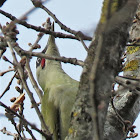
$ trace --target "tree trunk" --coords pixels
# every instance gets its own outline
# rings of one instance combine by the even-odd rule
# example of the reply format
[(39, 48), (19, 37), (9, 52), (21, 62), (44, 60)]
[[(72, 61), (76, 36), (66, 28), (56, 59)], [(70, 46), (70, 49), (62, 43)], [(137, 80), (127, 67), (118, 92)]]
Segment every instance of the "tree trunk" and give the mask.
[[(140, 63), (139, 58), (140, 51), (139, 40), (138, 40), (140, 37), (140, 25), (139, 27), (140, 22), (137, 18), (138, 18), (140, 11), (140, 7), (139, 5), (136, 15), (137, 15), (135, 20), (135, 21), (131, 27), (129, 34), (129, 37), (130, 45), (126, 47), (126, 60), (125, 65), (123, 69), (123, 75), (126, 77), (139, 79), (140, 75), (140, 71), (139, 64)], [(140, 98), (137, 93), (137, 88), (136, 90), (132, 90), (131, 88), (127, 87), (125, 85), (123, 86), (119, 86), (119, 88), (117, 91), (117, 96), (114, 101), (115, 107), (118, 111), (118, 112), (124, 120), (128, 120), (133, 124), (137, 117), (139, 113), (140, 109), (140, 101), (139, 103)], [(108, 140), (117, 140), (126, 137), (127, 133), (127, 130), (126, 132), (122, 131), (124, 126), (118, 120), (114, 111), (111, 107), (112, 106), (109, 106), (107, 118), (105, 126), (105, 139)], [(133, 84), (130, 84), (130, 87), (132, 87), (135, 89), (135, 88)], [(125, 79), (128, 80), (130, 79)]]
[[(92, 41), (89, 48), (88, 55), (85, 61), (85, 65), (83, 71), (80, 82), (79, 90), (76, 102), (73, 110), (72, 117), (71, 126), (69, 130), (69, 134), (67, 138), (69, 140), (101, 140), (105, 139), (109, 140), (117, 138), (117, 140), (125, 137), (127, 132), (123, 134), (123, 130), (117, 129), (115, 127), (119, 125), (122, 129), (122, 124), (117, 120), (116, 116), (110, 106), (108, 110), (109, 101), (110, 101), (112, 85), (114, 81), (114, 79), (118, 74), (120, 70), (121, 66), (121, 56), (124, 51), (126, 43), (128, 39), (128, 31), (134, 17), (137, 8), (138, 2), (135, 0), (120, 1), (116, 1), (104, 0), (101, 18)], [(128, 107), (132, 104), (135, 104), (136, 100), (129, 103), (129, 100), (126, 104)], [(125, 90), (121, 91), (122, 94), (127, 94), (129, 90), (125, 89)], [(118, 139), (114, 133), (115, 130), (116, 134), (120, 134)], [(105, 119), (107, 114), (107, 109), (109, 113), (108, 114), (107, 119)], [(111, 124), (113, 119), (113, 122), (116, 124)], [(105, 130), (105, 135), (102, 134)], [(113, 130), (109, 130), (113, 128), (111, 127), (115, 128)], [(135, 94), (135, 99), (137, 96)], [(127, 106), (127, 111), (129, 109)], [(117, 103), (120, 104), (120, 101)], [(117, 104), (116, 100), (115, 104)], [(118, 132), (121, 131), (122, 133)]]

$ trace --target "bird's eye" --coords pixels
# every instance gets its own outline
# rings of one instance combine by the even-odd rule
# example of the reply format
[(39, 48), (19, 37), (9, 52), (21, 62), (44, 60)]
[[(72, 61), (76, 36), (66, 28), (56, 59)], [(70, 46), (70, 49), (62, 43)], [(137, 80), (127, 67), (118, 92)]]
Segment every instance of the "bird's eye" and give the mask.
[(37, 58), (36, 63), (36, 68), (40, 65), (41, 61), (41, 58)]

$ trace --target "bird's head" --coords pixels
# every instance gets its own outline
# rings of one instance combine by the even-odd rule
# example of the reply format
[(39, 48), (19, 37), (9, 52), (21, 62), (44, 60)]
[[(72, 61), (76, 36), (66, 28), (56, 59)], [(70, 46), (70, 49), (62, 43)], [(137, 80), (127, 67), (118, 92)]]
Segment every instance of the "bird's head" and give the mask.
[[(51, 73), (52, 70), (53, 72), (54, 67), (52, 66), (57, 65), (61, 65), (60, 62), (53, 60), (46, 59), (44, 58), (39, 58), (38, 56), (36, 63), (36, 71), (37, 79), (39, 83), (42, 88), (44, 87), (44, 83), (46, 83), (45, 79), (46, 81), (46, 78), (45, 77)], [(60, 55), (60, 54), (55, 42), (55, 37), (51, 35), (49, 35), (49, 37), (48, 42), (46, 46), (42, 52), (43, 53), (49, 56), (55, 56), (59, 57)], [(54, 31), (54, 24), (52, 24), (51, 27), (51, 31)]]

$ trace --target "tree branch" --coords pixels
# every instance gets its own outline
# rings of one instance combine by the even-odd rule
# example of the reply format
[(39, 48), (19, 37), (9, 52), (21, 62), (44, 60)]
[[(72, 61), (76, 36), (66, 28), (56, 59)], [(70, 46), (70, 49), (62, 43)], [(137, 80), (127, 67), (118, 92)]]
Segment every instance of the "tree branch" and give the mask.
[[(41, 32), (46, 34), (50, 34), (54, 36), (54, 37), (65, 38), (73, 39), (80, 40), (78, 38), (72, 35), (64, 34), (59, 32), (55, 32), (48, 30), (46, 30), (46, 29), (39, 26), (39, 27), (29, 24), (25, 21), (23, 20), (19, 20), (14, 16), (13, 16), (10, 14), (0, 9), (0, 13), (7, 17), (13, 21), (16, 21), (16, 23), (20, 24), (26, 27), (27, 28), (33, 29), (34, 30), (38, 32)], [(91, 37), (86, 38), (88, 37), (82, 39), (85, 40), (91, 40)]]
[(0, 7), (7, 1), (5, 0), (1, 0), (0, 3)]
[(30, 127), (35, 130), (47, 138), (49, 139), (47, 140), (51, 140), (49, 136), (48, 138), (48, 134), (47, 136), (43, 131), (38, 129), (34, 124), (32, 124), (25, 119), (21, 116), (12, 110), (0, 101), (0, 106), (5, 107), (3, 108), (8, 109), (6, 110), (19, 118), (23, 120), (24, 123), (30, 125), (28, 126), (32, 126)]
[(77, 37), (78, 37), (78, 40), (81, 40), (79, 38), (80, 38), (83, 40), (87, 39), (86, 40), (92, 39), (90, 38), (92, 37), (85, 36), (82, 32), (78, 31), (75, 31), (69, 28), (65, 25), (59, 20), (58, 19), (49, 9), (44, 6), (40, 0), (31, 0), (35, 7), (41, 8), (42, 9), (48, 13), (60, 27), (62, 30), (63, 28), (63, 30), (75, 35)]

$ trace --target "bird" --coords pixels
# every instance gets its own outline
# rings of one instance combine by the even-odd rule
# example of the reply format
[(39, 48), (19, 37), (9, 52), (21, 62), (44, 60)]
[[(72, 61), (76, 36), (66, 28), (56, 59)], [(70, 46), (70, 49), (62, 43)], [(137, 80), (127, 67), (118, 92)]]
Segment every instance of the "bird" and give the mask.
[[(48, 127), (50, 132), (53, 136), (53, 140), (64, 140), (68, 133), (68, 130), (70, 126), (71, 114), (72, 108), (75, 102), (76, 97), (79, 85), (79, 82), (73, 79), (67, 74), (66, 74), (62, 68), (61, 62), (59, 61), (52, 60), (41, 58), (37, 58), (36, 65), (36, 74), (38, 82), (44, 92), (41, 103), (41, 112), (45, 121), (45, 122)], [(55, 37), (51, 35), (49, 35), (48, 43), (42, 52), (49, 56), (55, 56), (60, 57), (60, 54), (57, 46), (55, 42)], [(54, 31), (54, 24), (53, 23), (50, 30)]]

